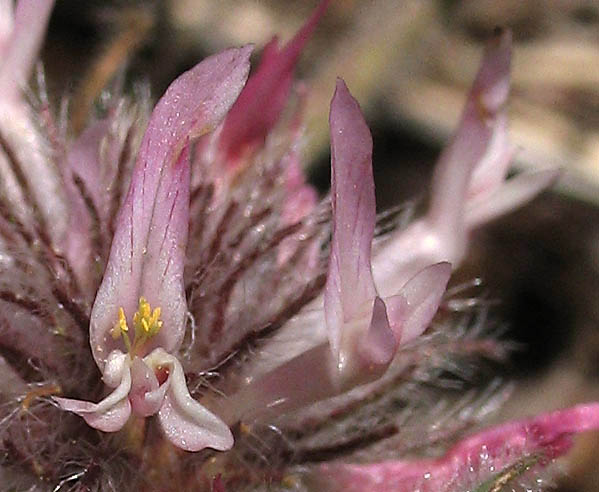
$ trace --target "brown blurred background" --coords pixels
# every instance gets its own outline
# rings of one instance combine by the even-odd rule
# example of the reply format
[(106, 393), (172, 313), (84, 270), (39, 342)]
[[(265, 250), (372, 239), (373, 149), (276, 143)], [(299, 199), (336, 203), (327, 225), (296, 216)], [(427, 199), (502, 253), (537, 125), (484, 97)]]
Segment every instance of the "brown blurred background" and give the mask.
[[(507, 335), (522, 344), (505, 374), (519, 379), (517, 390), (499, 418), (526, 415), (599, 398), (599, 2), (591, 0), (470, 0), (334, 0), (299, 63), (298, 74), (309, 86), (306, 126), (306, 161), (312, 181), (324, 191), (328, 184), (328, 106), (337, 74), (343, 77), (364, 109), (373, 132), (378, 202), (381, 209), (424, 194), (432, 166), (440, 148), (455, 127), (468, 85), (474, 77), (483, 45), (497, 25), (512, 28), (514, 35), (513, 91), (510, 105), (512, 138), (521, 148), (515, 164), (520, 170), (560, 166), (565, 171), (554, 192), (544, 194), (531, 205), (477, 232), (462, 278), (482, 277), (489, 297), (502, 300), (491, 313), (508, 325)], [(317, 0), (158, 0), (154, 1), (58, 0), (44, 57), (51, 95), (70, 98), (74, 132), (80, 127), (103, 87), (116, 76), (124, 76), (128, 84), (149, 80), (154, 96), (159, 95), (173, 78), (205, 56), (226, 47), (254, 42), (259, 50), (275, 33), (287, 41), (315, 7)], [(599, 435), (582, 436), (565, 466), (568, 473), (560, 491), (599, 491)]]

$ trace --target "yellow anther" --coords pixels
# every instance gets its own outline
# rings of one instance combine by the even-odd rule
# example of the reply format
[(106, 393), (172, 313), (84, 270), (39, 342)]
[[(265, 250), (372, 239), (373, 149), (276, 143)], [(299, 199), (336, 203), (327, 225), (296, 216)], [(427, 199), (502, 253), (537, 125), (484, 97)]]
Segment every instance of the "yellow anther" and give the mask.
[(151, 309), (150, 305), (144, 297), (140, 297), (139, 302), (139, 311), (142, 317), (147, 318), (149, 318), (151, 314)]
[(118, 339), (121, 335), (128, 332), (128, 327), (124, 311), (122, 307), (120, 307), (118, 313), (118, 320), (111, 332), (114, 339)]
[(130, 353), (134, 353), (150, 338), (157, 334), (161, 329), (163, 322), (159, 319), (161, 314), (161, 309), (158, 307), (152, 311), (150, 304), (144, 297), (140, 297), (138, 306), (138, 310), (133, 317), (134, 335), (133, 344), (130, 343), (128, 335), (128, 326), (123, 308), (119, 308), (119, 318), (112, 331), (112, 334), (115, 339), (122, 335), (126, 346)]
[(161, 313), (160, 308), (156, 308), (153, 312), (150, 305), (145, 298), (141, 297), (139, 303), (139, 310), (135, 314), (133, 320), (137, 336), (150, 337), (154, 336), (160, 329), (163, 323), (159, 319)]
[(119, 315), (119, 325), (121, 332), (128, 332), (128, 326), (127, 324), (125, 315), (124, 310), (121, 306), (119, 309), (118, 317)]
[(158, 307), (154, 309), (151, 319), (152, 323), (162, 323), (159, 320), (161, 312), (161, 308), (159, 307)]

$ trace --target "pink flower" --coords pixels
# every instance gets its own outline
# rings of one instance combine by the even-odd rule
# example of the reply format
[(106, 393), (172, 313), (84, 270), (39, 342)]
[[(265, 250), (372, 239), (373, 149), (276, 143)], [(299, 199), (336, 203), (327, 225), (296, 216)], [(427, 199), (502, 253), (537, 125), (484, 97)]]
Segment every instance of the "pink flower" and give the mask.
[[(10, 204), (15, 215), (25, 226), (33, 227), (34, 219), (32, 213), (38, 214), (43, 221), (53, 222), (53, 227), (47, 230), (55, 241), (64, 236), (67, 228), (66, 223), (61, 220), (65, 215), (61, 184), (54, 173), (49, 169), (47, 157), (45, 153), (45, 141), (31, 116), (31, 110), (25, 99), (23, 94), (38, 58), (38, 52), (44, 38), (47, 24), (54, 4), (54, 0), (22, 0), (17, 3), (13, 13), (13, 1), (3, 0), (0, 7), (1, 23), (0, 32), (0, 135), (4, 146), (11, 149), (9, 155), (0, 154), (0, 190)], [(15, 159), (28, 164), (22, 168), (16, 168), (13, 163)], [(28, 201), (32, 203), (33, 210), (23, 204)], [(25, 184), (27, 189), (22, 189)]]
[[(332, 242), (324, 294), (298, 315), (299, 323), (309, 321), (311, 333), (306, 333), (299, 343), (265, 351), (269, 360), (260, 361), (264, 367), (253, 368), (244, 376), (250, 384), (229, 397), (231, 406), (237, 413), (229, 413), (229, 420), (255, 418), (275, 401), (277, 411), (287, 412), (313, 402), (334, 396), (382, 376), (394, 357), (400, 344), (415, 337), (426, 329), (437, 310), (451, 272), (450, 264), (443, 263), (427, 266), (400, 288), (396, 294), (383, 299), (378, 295), (371, 272), (371, 248), (376, 220), (374, 186), (372, 171), (372, 139), (358, 105), (350, 94), (342, 80), (338, 80), (330, 111), (332, 186)], [(298, 323), (290, 323), (291, 329), (298, 330)], [(327, 331), (314, 329), (325, 326)]]
[(526, 203), (553, 183), (559, 175), (557, 169), (518, 175), (508, 180), (507, 175), (515, 149), (508, 139), (507, 104), (510, 80), (511, 34), (506, 30), (488, 44), (480, 69), (468, 96), (458, 129), (438, 160), (433, 176), (428, 213), (405, 230), (395, 231), (376, 253), (373, 266), (375, 279), (386, 285), (397, 285), (431, 262), (448, 261), (456, 268), (466, 254), (469, 234), (475, 228)]
[(54, 0), (20, 0), (13, 15), (13, 1), (3, 0), (0, 5), (0, 52), (2, 59), (0, 66), (0, 98), (3, 105), (10, 103), (17, 104), (21, 99), (21, 90), (26, 87), (34, 66), (37, 61), (39, 49), (44, 39), (47, 24), (54, 4)]
[[(195, 451), (208, 447), (223, 450), (232, 447), (233, 438), (229, 428), (217, 417), (194, 400), (189, 394), (180, 362), (171, 354), (179, 349), (184, 335), (186, 306), (183, 277), (189, 218), (189, 196), (190, 182), (189, 141), (210, 131), (219, 123), (239, 93), (248, 75), (250, 47), (239, 50), (230, 50), (205, 60), (173, 82), (152, 113), (137, 159), (128, 193), (119, 214), (107, 266), (92, 309), (90, 324), (90, 344), (94, 358), (103, 375), (104, 383), (116, 389), (98, 404), (62, 398), (54, 398), (63, 409), (79, 414), (93, 427), (110, 432), (121, 430), (132, 412), (137, 416), (146, 417), (157, 413), (164, 432), (172, 443), (186, 450)], [(130, 333), (128, 319), (132, 321), (135, 333)], [(165, 372), (166, 380), (159, 381), (160, 374)]]
[(278, 38), (273, 38), (264, 49), (259, 65), (227, 116), (218, 140), (218, 151), (228, 172), (234, 171), (240, 164), (240, 160), (264, 144), (265, 139), (277, 122), (288, 101), (292, 86), (294, 69), (304, 47), (331, 0), (322, 0), (309, 19), (293, 38), (284, 47), (280, 48)]
[(387, 366), (394, 356), (398, 346), (422, 333), (428, 326), (437, 310), (450, 275), (451, 269), (448, 263), (426, 265), (395, 292), (381, 299), (374, 282), (371, 264), (371, 250), (376, 220), (376, 212), (372, 166), (372, 139), (357, 103), (350, 95), (343, 81), (338, 80), (330, 111), (332, 180), (333, 233), (327, 280), (324, 296), (324, 305), (329, 343), (339, 371), (355, 371), (353, 357), (364, 359), (357, 364), (367, 367)]

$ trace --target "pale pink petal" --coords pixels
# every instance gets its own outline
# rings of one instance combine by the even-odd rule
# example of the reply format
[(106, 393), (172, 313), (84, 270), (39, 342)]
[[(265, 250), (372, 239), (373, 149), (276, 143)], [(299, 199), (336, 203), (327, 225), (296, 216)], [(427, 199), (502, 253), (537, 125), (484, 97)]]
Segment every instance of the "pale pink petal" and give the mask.
[(161, 425), (166, 436), (175, 446), (188, 451), (198, 451), (207, 447), (219, 450), (229, 450), (233, 445), (233, 436), (228, 426), (219, 418), (191, 397), (188, 390), (182, 367), (177, 358), (160, 349), (156, 349), (143, 360), (152, 368), (160, 367), (168, 369), (169, 373), (168, 379), (162, 386), (167, 388), (163, 403), (158, 414)]
[(513, 157), (516, 149), (514, 145), (510, 142), (508, 132), (508, 119), (506, 110), (504, 107), (497, 116), (492, 135), (485, 154), (482, 159), (478, 162), (472, 174), (468, 188), (468, 200), (478, 199), (483, 197), (499, 188), (503, 183), (506, 177)]
[(497, 118), (506, 102), (509, 90), (511, 46), (511, 34), (505, 31), (488, 45), (480, 68), (467, 100), (459, 128), (449, 144), (444, 150), (440, 157), (433, 176), (430, 208), (428, 218), (434, 229), (449, 241), (454, 237), (464, 233), (463, 214), (471, 176), (476, 166), (483, 158), (491, 141)]
[[(156, 346), (161, 346), (170, 351), (177, 347), (183, 334), (186, 305), (183, 289), (182, 275), (187, 237), (189, 192), (189, 149), (185, 148), (175, 164), (166, 165), (161, 178), (154, 188), (143, 191), (144, 179), (134, 179), (128, 195), (121, 210), (108, 265), (93, 308), (90, 331), (92, 347), (96, 361), (101, 364), (106, 354), (118, 347), (122, 347), (122, 340), (112, 338), (111, 331), (118, 318), (118, 308), (123, 306), (127, 319), (131, 320), (138, 307), (139, 298), (144, 296), (153, 307), (160, 307), (162, 311), (163, 329), (146, 344), (145, 354)], [(155, 202), (144, 204), (145, 194), (151, 192)]]
[(276, 37), (265, 48), (261, 62), (256, 71), (250, 78), (225, 120), (219, 143), (220, 150), (226, 157), (225, 162), (233, 169), (237, 163), (236, 157), (240, 156), (246, 148), (262, 143), (270, 130), (276, 123), (287, 102), (293, 78), (293, 72), (300, 54), (315, 28), (318, 21), (326, 9), (330, 0), (323, 0), (310, 18), (303, 27), (284, 48), (279, 49)]
[(125, 371), (129, 365), (130, 361), (130, 356), (118, 350), (114, 350), (108, 355), (103, 373), (102, 378), (106, 385), (110, 387), (115, 388), (121, 384), (122, 378)]
[[(462, 260), (466, 250), (469, 231), (465, 216), (469, 196), (482, 196), (501, 183), (511, 156), (512, 149), (508, 142), (504, 108), (508, 96), (509, 86), (511, 47), (511, 34), (506, 30), (488, 45), (475, 81), (469, 94), (458, 130), (439, 158), (433, 176), (429, 212), (425, 217), (396, 232), (376, 252), (372, 267), (379, 291), (384, 298), (395, 293), (397, 288), (423, 268), (434, 263), (448, 260), (455, 269)], [(480, 165), (480, 175), (472, 176)]]
[(14, 0), (0, 0), (0, 56), (5, 57), (8, 42), (13, 29), (14, 20), (13, 15), (13, 6)]
[(100, 194), (104, 192), (101, 185), (102, 181), (99, 177), (100, 167), (99, 159), (100, 143), (107, 133), (109, 124), (107, 120), (101, 120), (87, 127), (68, 150), (66, 159), (67, 163), (67, 170), (70, 174), (65, 181), (65, 191), (69, 205), (69, 233), (64, 238), (66, 255), (81, 284), (85, 285), (90, 275), (89, 268), (91, 262), (93, 234), (91, 234), (92, 218), (82, 196), (75, 183), (76, 179), (81, 180), (97, 211), (101, 210), (100, 205)]
[(135, 415), (142, 417), (146, 417), (157, 413), (162, 405), (166, 388), (164, 385), (160, 386), (153, 370), (139, 357), (135, 357), (131, 364), (131, 389), (129, 393), (129, 399), (131, 403), (132, 411)]
[(321, 466), (318, 471), (323, 490), (350, 492), (412, 492), (416, 490), (423, 492), (447, 492), (457, 490), (470, 490), (524, 457), (538, 455), (542, 457), (539, 466), (567, 452), (571, 444), (570, 435), (599, 429), (599, 403), (590, 403), (519, 421), (514, 421), (485, 430), (463, 440), (439, 459), (427, 459), (408, 461), (390, 461), (365, 465), (335, 464)]
[(103, 119), (94, 122), (87, 126), (68, 149), (66, 160), (67, 160), (67, 167), (73, 176), (77, 176), (83, 182), (95, 205), (99, 210), (103, 194), (105, 190), (102, 179), (100, 179), (101, 166), (100, 159), (100, 150), (102, 142), (110, 132), (111, 121), (108, 119)]
[(372, 170), (372, 139), (357, 102), (353, 98), (342, 80), (338, 79), (335, 93), (331, 104), (330, 119), (332, 183), (331, 190), (332, 197), (333, 227), (329, 266), (324, 296), (325, 315), (329, 339), (333, 353), (338, 355), (344, 322), (363, 314), (365, 303), (371, 303), (376, 294), (370, 264), (371, 248), (376, 218), (374, 184)]
[(480, 199), (474, 199), (468, 203), (466, 211), (465, 221), (468, 228), (473, 229), (500, 216), (507, 214), (531, 200), (544, 190), (550, 187), (558, 178), (561, 172), (557, 169), (550, 169), (529, 173), (522, 173), (506, 181), (493, 193)]
[(131, 405), (128, 398), (124, 398), (118, 402), (113, 406), (102, 412), (86, 412), (83, 408), (79, 411), (71, 410), (83, 417), (87, 424), (92, 427), (104, 432), (116, 432), (120, 430), (128, 420), (131, 413)]
[(293, 149), (289, 154), (284, 157), (285, 177), (285, 189), (287, 198), (283, 206), (283, 210), (281, 218), (284, 225), (290, 225), (299, 222), (313, 210), (316, 204), (318, 196), (314, 187), (306, 183), (304, 173), (301, 167), (301, 158), (297, 149)]
[(185, 315), (187, 308), (184, 292), (183, 278), (189, 219), (189, 198), (190, 186), (189, 147), (186, 147), (181, 154), (180, 158), (172, 170), (172, 179), (165, 180), (166, 172), (161, 184), (156, 191), (152, 222), (149, 228), (145, 248), (143, 252), (143, 267), (139, 289), (139, 296), (145, 296), (152, 305), (160, 306), (162, 310), (163, 329), (149, 342), (146, 351), (150, 350), (154, 347), (161, 347), (170, 352), (176, 350), (179, 346), (185, 330)]
[(398, 295), (385, 299), (389, 318), (393, 331), (403, 344), (419, 336), (429, 325), (437, 311), (451, 274), (451, 265), (445, 261), (424, 268), (405, 284)]
[(379, 296), (375, 297), (372, 312), (372, 317), (369, 328), (360, 341), (357, 350), (361, 357), (366, 362), (365, 366), (387, 366), (392, 360), (396, 352), (399, 345), (399, 339), (391, 328), (385, 304)]
[(129, 418), (131, 411), (131, 406), (128, 397), (131, 386), (131, 375), (128, 366), (125, 366), (122, 371), (120, 383), (117, 388), (99, 403), (95, 403), (78, 400), (55, 397), (53, 399), (63, 410), (75, 413), (83, 417), (90, 426), (105, 432), (114, 432), (120, 430)]
[(116, 230), (105, 274), (92, 310), (90, 336), (94, 358), (102, 369), (107, 354), (113, 349), (120, 347), (120, 340), (113, 340), (110, 331), (117, 320), (119, 307), (123, 307), (128, 320), (136, 312), (139, 299), (143, 295), (152, 306), (162, 308), (163, 329), (144, 347), (146, 353), (154, 347), (162, 347), (169, 352), (178, 348), (184, 334), (186, 305), (182, 279), (188, 223), (189, 189), (189, 172), (188, 150), (181, 152), (189, 139), (211, 131), (220, 121), (239, 93), (248, 75), (250, 47), (229, 50), (205, 60), (173, 82), (154, 110), (140, 148), (128, 194), (118, 216)]
[(368, 305), (364, 316), (345, 325), (346, 336), (338, 358), (334, 360), (331, 356), (330, 346), (325, 342), (310, 348), (305, 348), (301, 353), (253, 380), (239, 391), (228, 398), (229, 405), (227, 421), (232, 422), (241, 419), (248, 422), (274, 411), (281, 415), (312, 403), (332, 397), (379, 378), (384, 372), (395, 355), (399, 342), (390, 328), (384, 302), (378, 297), (374, 297)]
[[(286, 361), (257, 377), (239, 391), (228, 398), (227, 421), (234, 422), (240, 419), (249, 422), (275, 411), (280, 415), (348, 391), (359, 385), (367, 383), (381, 376), (395, 355), (398, 344), (398, 340), (390, 329), (385, 306), (381, 298), (375, 297), (366, 308), (366, 312), (361, 318), (345, 325), (346, 337), (338, 358), (333, 360), (329, 345), (325, 339), (321, 344), (293, 351), (298, 354), (292, 358), (287, 350), (285, 354), (289, 357)], [(322, 320), (314, 319), (314, 323), (322, 323)]]
[(371, 309), (373, 311), (369, 330), (368, 319), (360, 320), (359, 326), (366, 330), (352, 330), (349, 334), (351, 338), (349, 350), (340, 354), (339, 360), (332, 360), (329, 346), (327, 342), (306, 349), (294, 357), (253, 379), (239, 391), (227, 397), (226, 422), (249, 422), (271, 416), (275, 411), (278, 416), (298, 409), (313, 403), (333, 397), (379, 378), (387, 368), (397, 346), (397, 341), (388, 327), (384, 304), (378, 297)]
[(21, 92), (22, 88), (26, 86), (34, 66), (37, 61), (39, 50), (44, 38), (48, 21), (54, 4), (54, 0), (18, 0), (16, 8), (14, 26), (11, 37), (5, 52), (5, 56), (0, 63), (0, 93), (3, 101), (17, 101)]
[[(288, 155), (284, 157), (284, 164), (286, 171), (286, 178), (285, 183), (286, 195), (281, 216), (282, 225), (292, 225), (301, 221), (312, 212), (317, 203), (318, 197), (316, 190), (310, 185), (306, 184), (304, 174), (301, 168), (299, 153), (294, 149)], [(297, 251), (298, 243), (297, 239), (293, 237), (288, 237), (283, 240), (277, 252), (277, 261), (278, 265), (284, 265), (293, 255)], [(307, 264), (307, 270), (312, 271), (312, 266), (316, 264), (318, 252), (318, 243), (309, 254)]]

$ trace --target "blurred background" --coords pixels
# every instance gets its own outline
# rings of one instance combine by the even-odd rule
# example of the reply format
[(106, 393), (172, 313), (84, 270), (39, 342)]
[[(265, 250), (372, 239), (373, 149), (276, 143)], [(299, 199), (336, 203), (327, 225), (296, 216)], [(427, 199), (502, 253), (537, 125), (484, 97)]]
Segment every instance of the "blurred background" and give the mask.
[[(327, 110), (337, 74), (343, 77), (364, 110), (374, 137), (374, 162), (378, 204), (381, 209), (424, 195), (431, 169), (443, 143), (455, 128), (468, 86), (474, 77), (485, 41), (497, 26), (512, 28), (514, 36), (513, 90), (510, 104), (512, 140), (520, 147), (515, 164), (519, 170), (561, 166), (564, 174), (555, 188), (521, 210), (476, 232), (468, 262), (458, 276), (465, 279), (481, 276), (486, 297), (499, 300), (491, 314), (507, 326), (506, 336), (519, 343), (505, 374), (518, 380), (517, 389), (498, 419), (527, 415), (599, 398), (599, 3), (595, 0), (468, 0), (334, 0), (302, 57), (297, 72), (307, 86), (305, 163), (312, 182), (325, 193), (329, 182)], [(118, 75), (129, 81), (147, 80), (156, 98), (176, 76), (207, 55), (236, 44), (255, 43), (258, 51), (277, 33), (284, 42), (294, 34), (317, 4), (316, 0), (166, 0), (160, 1), (58, 0), (43, 58), (51, 93), (57, 100), (69, 96), (73, 131), (80, 129), (102, 88)], [(599, 434), (582, 436), (564, 466), (567, 473), (559, 491), (599, 491)]]

